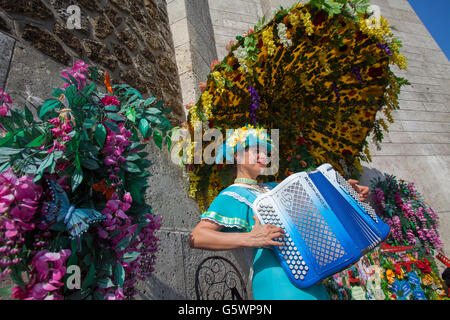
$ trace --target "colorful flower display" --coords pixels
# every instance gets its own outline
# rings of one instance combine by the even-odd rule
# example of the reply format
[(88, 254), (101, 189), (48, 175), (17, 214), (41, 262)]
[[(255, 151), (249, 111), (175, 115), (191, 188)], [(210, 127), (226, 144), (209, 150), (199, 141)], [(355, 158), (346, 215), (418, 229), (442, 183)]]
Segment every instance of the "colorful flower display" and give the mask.
[(430, 250), (438, 250), (443, 247), (438, 235), (439, 219), (433, 208), (426, 203), (420, 194), (415, 188), (414, 183), (408, 183), (391, 175), (385, 174), (384, 179), (378, 178), (372, 182), (372, 196), (377, 213), (386, 222), (391, 226), (392, 234), (390, 244), (395, 245), (414, 245), (423, 249), (430, 253)]
[[(267, 24), (263, 19), (251, 30), (228, 45), (229, 53), (220, 63), (215, 65), (206, 82), (202, 84), (202, 93), (199, 99), (188, 111), (188, 129), (193, 133), (195, 121), (208, 122), (209, 126), (222, 130), (241, 127), (249, 123), (269, 129), (279, 129), (280, 151), (279, 171), (273, 176), (263, 179), (280, 181), (293, 172), (310, 170), (325, 162), (330, 163), (347, 178), (358, 178), (362, 170), (360, 161), (370, 161), (367, 138), (371, 134), (377, 147), (383, 139), (383, 130), (387, 130), (387, 122), (375, 116), (381, 111), (391, 123), (391, 111), (398, 108), (398, 96), (401, 86), (409, 83), (405, 79), (395, 76), (389, 65), (396, 64), (401, 68), (406, 67), (404, 57), (399, 53), (400, 41), (394, 37), (385, 19), (381, 18), (378, 29), (373, 31), (367, 11), (368, 1), (334, 1), (326, 4), (320, 0), (312, 0), (306, 4), (296, 3), (290, 10), (281, 8)], [(191, 180), (196, 186), (191, 192), (197, 199), (213, 192), (212, 188), (208, 187), (213, 165), (196, 164), (189, 165)], [(226, 165), (216, 169), (222, 180), (230, 173)], [(197, 185), (196, 175), (202, 178), (201, 185)]]
[(145, 144), (151, 137), (159, 148), (170, 143), (171, 124), (166, 116), (171, 110), (162, 108), (163, 103), (152, 96), (144, 100), (139, 92), (127, 85), (112, 85), (107, 72), (105, 78), (106, 93), (97, 87), (98, 71), (79, 60), (71, 69), (62, 71), (61, 77), (66, 83), (60, 88), (53, 88), (52, 97), (36, 108), (39, 119), (35, 118), (28, 104), (22, 109), (10, 109), (11, 99), (4, 91), (0, 92), (3, 110), (0, 114), (0, 261), (0, 277), (9, 276), (16, 285), (8, 290), (13, 299), (131, 299), (136, 294), (135, 281), (151, 276), (159, 242), (154, 232), (160, 228), (161, 217), (153, 215), (152, 208), (144, 199), (149, 173), (145, 170), (152, 164), (146, 159)]
[(373, 206), (380, 217), (391, 226), (390, 236), (374, 251), (362, 257), (358, 263), (326, 280), (325, 283), (332, 299), (345, 300), (450, 300), (449, 292), (439, 274), (435, 257), (445, 263), (439, 251), (442, 247), (438, 232), (438, 217), (431, 207), (427, 205), (415, 188), (414, 183), (408, 183), (402, 180), (397, 180), (394, 176), (385, 174), (383, 179), (379, 178), (373, 179), (371, 185)]
[(413, 246), (405, 247), (383, 245), (374, 251), (366, 255), (355, 264), (346, 270), (336, 274), (324, 281), (332, 300), (450, 300), (448, 289), (440, 278), (438, 269), (433, 256), (418, 253)]

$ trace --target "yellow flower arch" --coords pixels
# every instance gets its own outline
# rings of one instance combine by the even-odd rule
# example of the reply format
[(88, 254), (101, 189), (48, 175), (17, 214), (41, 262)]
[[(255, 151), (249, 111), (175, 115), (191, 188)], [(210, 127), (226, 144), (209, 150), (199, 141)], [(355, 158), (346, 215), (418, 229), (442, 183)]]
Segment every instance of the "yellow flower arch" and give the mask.
[[(280, 129), (280, 153), (279, 170), (274, 176), (264, 177), (265, 181), (280, 181), (293, 172), (312, 169), (325, 162), (331, 163), (343, 176), (358, 178), (362, 170), (360, 160), (371, 161), (367, 139), (370, 134), (378, 147), (383, 138), (383, 130), (389, 130), (385, 120), (376, 117), (380, 110), (388, 122), (393, 122), (391, 111), (398, 108), (398, 96), (401, 86), (408, 83), (405, 79), (395, 76), (389, 66), (395, 64), (402, 69), (406, 68), (405, 58), (399, 53), (400, 41), (394, 37), (386, 20), (381, 17), (376, 29), (368, 25), (368, 15), (331, 14), (310, 4), (305, 5), (298, 3), (289, 10), (280, 9), (271, 20), (263, 26), (258, 25), (243, 37), (239, 36), (222, 62), (215, 65), (206, 83), (206, 88), (195, 105), (189, 108), (187, 127), (193, 133), (195, 121), (203, 121), (205, 129), (211, 127), (223, 130), (241, 127), (252, 122), (268, 130)], [(229, 166), (198, 164), (188, 166), (191, 182), (190, 195), (198, 200), (202, 208), (209, 205), (218, 192), (232, 182), (233, 173)], [(258, 98), (252, 93), (250, 87), (257, 92)]]

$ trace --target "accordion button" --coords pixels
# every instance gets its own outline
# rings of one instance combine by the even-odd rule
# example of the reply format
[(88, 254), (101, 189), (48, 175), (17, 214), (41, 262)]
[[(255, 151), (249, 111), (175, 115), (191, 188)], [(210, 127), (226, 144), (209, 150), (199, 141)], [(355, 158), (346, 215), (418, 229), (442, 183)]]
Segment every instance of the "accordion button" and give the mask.
[(298, 255), (294, 255), (294, 260), (297, 260), (298, 262)]
[(298, 265), (294, 265), (294, 269), (297, 270), (298, 269)]
[(297, 272), (294, 270), (291, 271), (293, 275), (294, 274)]
[(307, 271), (306, 273), (306, 270), (303, 270), (302, 273), (304, 275), (306, 275)]
[(304, 268), (301, 264), (299, 267), (299, 270), (303, 270)]
[(293, 258), (293, 256), (291, 255), (289, 255), (289, 259), (292, 260)]
[(302, 261), (302, 265), (306, 265), (305, 261)]
[(309, 267), (307, 266), (304, 267), (305, 270), (309, 270)]
[(296, 275), (294, 275), (294, 277), (297, 281), (299, 278), (299, 277), (296, 273)]
[(283, 250), (281, 252), (282, 255), (285, 255), (286, 252)]
[(300, 280), (304, 280), (304, 276), (302, 274), (300, 277)]
[(284, 259), (287, 260), (288, 259), (287, 255), (284, 255)]
[(293, 265), (291, 264), (289, 264), (289, 268), (292, 270), (293, 269)]

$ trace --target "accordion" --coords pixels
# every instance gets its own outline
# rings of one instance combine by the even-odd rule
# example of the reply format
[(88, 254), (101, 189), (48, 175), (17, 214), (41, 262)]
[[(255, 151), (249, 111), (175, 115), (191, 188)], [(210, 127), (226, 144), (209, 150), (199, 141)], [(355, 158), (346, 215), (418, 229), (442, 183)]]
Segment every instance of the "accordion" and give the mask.
[(273, 240), (281, 242), (282, 246), (273, 246), (276, 255), (292, 283), (300, 288), (305, 288), (313, 285), (319, 281), (342, 270), (359, 260), (361, 256), (375, 248), (379, 244), (389, 235), (390, 227), (379, 218), (372, 207), (368, 204), (360, 201), (358, 193), (347, 182), (330, 164), (323, 164), (314, 171), (309, 173), (302, 172), (291, 175), (271, 190), (258, 196), (253, 203), (252, 208), (262, 224), (270, 224), (283, 228), (284, 236)]

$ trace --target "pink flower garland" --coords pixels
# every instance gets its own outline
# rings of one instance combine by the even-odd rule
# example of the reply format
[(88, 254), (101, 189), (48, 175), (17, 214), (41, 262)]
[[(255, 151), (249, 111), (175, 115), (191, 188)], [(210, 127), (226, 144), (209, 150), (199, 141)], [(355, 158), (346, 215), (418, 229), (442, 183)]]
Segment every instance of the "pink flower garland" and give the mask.
[[(69, 75), (68, 77), (69, 74), (75, 78), (78, 82), (78, 90), (83, 90), (86, 85), (86, 76), (84, 73), (88, 72), (89, 67), (85, 62), (81, 61), (76, 61), (78, 62), (75, 62), (71, 70), (65, 69), (61, 72), (62, 77), (66, 78), (66, 79), (70, 80)], [(63, 89), (64, 88), (68, 87), (69, 85), (70, 84), (66, 83), (63, 85)]]
[(26, 176), (19, 178), (14, 175), (12, 168), (0, 173), (0, 271), (0, 278), (11, 273), (11, 270), (6, 268), (11, 265), (19, 263), (22, 259), (19, 255), (21, 251), (20, 245), (24, 243), (25, 239), (24, 237), (25, 233), (34, 229), (35, 225), (31, 221), (35, 214), (38, 206), (38, 203), (42, 193), (42, 188), (34, 183), (30, 177)]
[(64, 286), (62, 281), (66, 271), (65, 265), (67, 260), (71, 253), (71, 250), (63, 250), (59, 252), (50, 252), (46, 250), (42, 250), (33, 257), (31, 265), (34, 267), (30, 273), (31, 281), (26, 285), (24, 290), (19, 286), (14, 287), (12, 297), (17, 299), (26, 300), (62, 300), (62, 295), (57, 291)]
[[(147, 225), (142, 228), (132, 243), (125, 250), (119, 250), (118, 246), (124, 238), (132, 238), (138, 228), (138, 224), (132, 224), (132, 218), (125, 213), (131, 207), (132, 199), (130, 193), (125, 193), (121, 201), (118, 194), (114, 193), (111, 199), (106, 203), (106, 207), (102, 212), (107, 219), (102, 226), (97, 227), (97, 232), (99, 237), (105, 241), (100, 245), (106, 249), (113, 249), (116, 253), (117, 261), (121, 264), (124, 269), (126, 276), (123, 286), (123, 290), (111, 288), (105, 289), (99, 288), (98, 290), (105, 295), (107, 300), (119, 300), (134, 296), (137, 292), (134, 288), (137, 279), (143, 279), (151, 274), (155, 258), (156, 244), (158, 240), (154, 235), (154, 231), (160, 228), (161, 217), (155, 217), (149, 214), (145, 217), (150, 221)], [(131, 262), (123, 262), (119, 259), (127, 252), (139, 252), (138, 258)], [(115, 234), (113, 238), (112, 234), (113, 230)]]
[(131, 138), (132, 134), (129, 130), (125, 128), (124, 123), (118, 123), (120, 133), (115, 132), (106, 127), (107, 133), (106, 141), (104, 145), (103, 154), (106, 156), (104, 160), (105, 165), (109, 167), (107, 171), (109, 175), (108, 178), (112, 182), (111, 187), (121, 186), (122, 182), (120, 178), (117, 174), (121, 170), (120, 166), (127, 161), (122, 155), (132, 143)]

